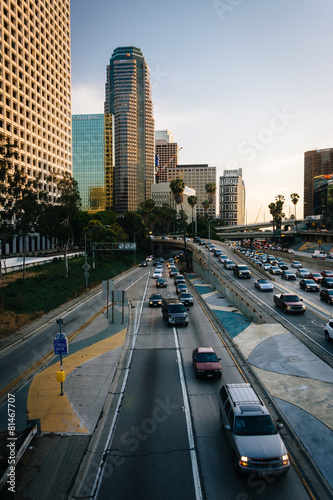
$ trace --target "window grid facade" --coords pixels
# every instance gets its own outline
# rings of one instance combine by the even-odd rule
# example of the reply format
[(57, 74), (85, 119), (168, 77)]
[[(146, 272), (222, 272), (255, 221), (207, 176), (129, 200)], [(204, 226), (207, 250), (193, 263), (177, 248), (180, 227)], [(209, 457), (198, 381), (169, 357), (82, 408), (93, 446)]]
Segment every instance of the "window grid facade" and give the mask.
[[(199, 164), (197, 165), (178, 165), (175, 167), (167, 167), (167, 182), (171, 183), (171, 180), (178, 178), (182, 178), (186, 186), (195, 190), (197, 198), (196, 213), (201, 216), (205, 216), (205, 211), (202, 205), (203, 201), (208, 199), (207, 193), (205, 190), (205, 184), (212, 183), (216, 184), (216, 167), (210, 167), (206, 164)], [(211, 218), (216, 218), (216, 199), (209, 208), (209, 214)]]
[(137, 210), (140, 204), (150, 197), (150, 189), (155, 180), (154, 129), (153, 108), (149, 69), (140, 49), (133, 47), (121, 47), (114, 50), (110, 63), (107, 67), (106, 95), (104, 108), (105, 113), (114, 114), (114, 151), (113, 202), (114, 210), (118, 213), (124, 213)]
[(71, 173), (72, 169), (71, 146), (71, 71), (70, 48), (70, 0), (28, 2), (23, 0), (3, 0), (0, 4), (0, 42), (1, 46), (0, 65), (0, 134), (18, 147), (19, 158), (13, 161), (13, 168), (22, 172), (32, 179), (39, 179), (42, 188), (49, 192), (49, 201), (56, 202), (58, 196), (55, 182), (50, 181), (49, 176), (60, 177), (66, 172)]
[(333, 174), (333, 148), (330, 148), (322, 150), (313, 150), (304, 153), (304, 217), (314, 215), (314, 178), (321, 175), (328, 175)]
[(220, 218), (225, 221), (226, 225), (232, 226), (242, 224), (244, 224), (245, 214), (245, 187), (242, 178), (242, 169), (235, 170), (230, 170), (224, 171), (224, 175), (220, 177), (219, 187), (220, 195)]

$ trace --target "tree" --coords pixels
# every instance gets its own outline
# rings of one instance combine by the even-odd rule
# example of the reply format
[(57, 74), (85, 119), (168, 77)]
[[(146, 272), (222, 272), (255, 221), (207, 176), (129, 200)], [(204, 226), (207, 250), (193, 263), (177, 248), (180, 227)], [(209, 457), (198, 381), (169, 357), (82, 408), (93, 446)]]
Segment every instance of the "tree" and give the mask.
[(188, 198), (188, 202), (192, 209), (192, 233), (194, 233), (194, 227), (193, 229), (194, 222), (193, 211), (194, 213), (194, 208), (197, 204), (198, 199), (197, 196), (189, 196)]
[(57, 179), (58, 192), (60, 193), (58, 205), (48, 203), (45, 205), (42, 219), (40, 225), (40, 232), (45, 234), (56, 245), (60, 252), (64, 254), (65, 266), (64, 278), (68, 278), (68, 260), (67, 255), (69, 246), (73, 241), (73, 223), (78, 217), (81, 205), (81, 200), (77, 182), (69, 173), (65, 173), (62, 178)]
[(185, 224), (184, 213), (182, 205), (183, 201), (183, 193), (185, 189), (185, 183), (183, 179), (177, 178), (173, 179), (170, 183), (170, 188), (174, 198), (176, 205), (180, 205), (181, 208), (180, 213), (182, 222), (184, 239), (184, 248), (185, 262), (186, 268), (188, 267), (188, 263), (186, 243), (186, 231)]
[(18, 159), (17, 145), (10, 143), (2, 134), (0, 137), (0, 206), (3, 210), (0, 211), (0, 282), (1, 284), (2, 272), (2, 264), (1, 260), (2, 250), (9, 237), (13, 234), (13, 226), (4, 215), (6, 210), (11, 204), (8, 199), (8, 193), (9, 183), (14, 172), (13, 161), (14, 159)]
[[(210, 208), (213, 202), (216, 190), (216, 184), (212, 182), (205, 184), (205, 189), (208, 196), (208, 201), (210, 206)], [(212, 218), (212, 214), (211, 212), (211, 216)]]
[(209, 201), (208, 200), (204, 200), (202, 203), (202, 207), (204, 208), (205, 214), (206, 219), (208, 219), (208, 209), (210, 205)]
[(281, 229), (281, 225), (282, 219), (286, 216), (283, 212), (283, 205), (285, 200), (284, 196), (280, 195), (276, 195), (275, 202), (269, 203), (268, 207), (273, 218), (273, 230), (275, 229), (279, 230)]
[(290, 195), (291, 201), (294, 205), (295, 217), (296, 233), (297, 231), (297, 227), (296, 210), (296, 206), (300, 197), (297, 193), (293, 193)]

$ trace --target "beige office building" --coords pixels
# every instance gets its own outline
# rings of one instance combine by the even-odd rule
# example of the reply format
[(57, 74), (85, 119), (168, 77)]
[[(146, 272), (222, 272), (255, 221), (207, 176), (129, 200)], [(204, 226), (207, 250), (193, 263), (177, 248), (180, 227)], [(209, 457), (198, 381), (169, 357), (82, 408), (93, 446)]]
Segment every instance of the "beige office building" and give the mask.
[(186, 186), (183, 193), (183, 200), (182, 207), (180, 204), (176, 204), (172, 193), (170, 187), (170, 182), (164, 182), (162, 183), (152, 184), (151, 189), (151, 197), (154, 201), (157, 206), (162, 206), (165, 204), (169, 205), (175, 210), (179, 213), (182, 208), (187, 216), (187, 223), (191, 222), (192, 218), (192, 209), (187, 200), (189, 196), (195, 196), (196, 194), (195, 190), (190, 188)]
[[(195, 190), (196, 195), (198, 199), (196, 207), (196, 214), (203, 216), (205, 215), (205, 211), (202, 205), (203, 201), (209, 199), (205, 188), (205, 184), (212, 183), (216, 184), (216, 167), (210, 167), (206, 164), (196, 164), (194, 165), (178, 165), (174, 167), (167, 168), (167, 183), (176, 178), (182, 178), (186, 186)], [(217, 190), (216, 192), (215, 199), (210, 208), (208, 213), (210, 218), (216, 218), (216, 202)]]
[(160, 183), (167, 182), (168, 178), (168, 174), (167, 171), (169, 167), (176, 168), (178, 161), (178, 144), (172, 142), (170, 143), (165, 140), (155, 140), (155, 153), (158, 157), (158, 166), (156, 166), (156, 182)]
[(43, 0), (31, 2), (15, 0), (1, 0), (0, 5), (0, 39), (1, 44), (0, 81), (0, 135), (18, 146), (18, 159), (13, 161), (15, 169), (19, 169), (31, 179), (39, 179), (42, 188), (48, 190), (49, 202), (56, 202), (58, 197), (56, 184), (47, 180), (48, 175), (60, 177), (66, 172), (71, 173), (72, 169), (71, 148), (71, 74), (70, 21), (70, 0), (58, 0), (54, 2)]

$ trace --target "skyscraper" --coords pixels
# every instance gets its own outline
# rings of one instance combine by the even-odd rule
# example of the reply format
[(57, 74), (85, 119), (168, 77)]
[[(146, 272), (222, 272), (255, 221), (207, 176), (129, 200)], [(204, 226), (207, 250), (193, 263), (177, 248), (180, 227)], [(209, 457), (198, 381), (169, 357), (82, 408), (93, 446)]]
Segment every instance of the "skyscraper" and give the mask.
[(38, 179), (43, 189), (48, 190), (49, 202), (56, 202), (58, 196), (56, 184), (49, 180), (49, 176), (61, 177), (65, 173), (71, 173), (71, 70), (70, 47), (70, 0), (24, 2), (1, 0), (0, 7), (1, 69), (0, 74), (0, 135), (17, 145), (18, 157), (13, 163), (13, 168), (19, 170), (32, 180)]
[(304, 217), (314, 215), (314, 177), (322, 175), (329, 175), (333, 173), (333, 148), (329, 148), (325, 149), (308, 151), (304, 153)]
[(100, 211), (112, 209), (112, 204), (113, 156), (112, 133), (112, 115), (104, 114), (97, 114), (93, 115), (72, 115), (72, 140), (73, 176), (78, 183), (82, 204), (82, 210), (89, 211)]
[(226, 225), (232, 226), (242, 224), (244, 224), (245, 216), (245, 187), (244, 182), (242, 179), (242, 168), (234, 170), (224, 170), (223, 174), (220, 178), (219, 186), (220, 192), (220, 217), (225, 221)]
[(154, 127), (153, 108), (149, 69), (141, 50), (135, 47), (119, 47), (114, 51), (107, 69), (107, 75), (104, 112), (114, 114), (114, 187), (113, 191), (114, 209), (117, 213), (124, 213), (128, 211), (136, 211), (140, 203), (150, 198), (151, 186), (154, 182), (155, 167), (154, 148)]

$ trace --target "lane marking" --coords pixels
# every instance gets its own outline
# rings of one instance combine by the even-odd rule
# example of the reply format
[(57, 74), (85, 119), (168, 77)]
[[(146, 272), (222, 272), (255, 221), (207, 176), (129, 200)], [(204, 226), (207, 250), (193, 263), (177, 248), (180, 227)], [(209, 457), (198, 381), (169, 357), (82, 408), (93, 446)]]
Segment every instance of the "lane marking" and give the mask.
[(173, 330), (176, 348), (178, 366), (184, 404), (187, 429), (189, 443), (190, 453), (194, 483), (195, 494), (197, 500), (202, 500), (203, 498), (199, 470), (196, 453), (192, 427), (191, 416), (186, 386), (180, 350), (176, 328), (174, 326)]

